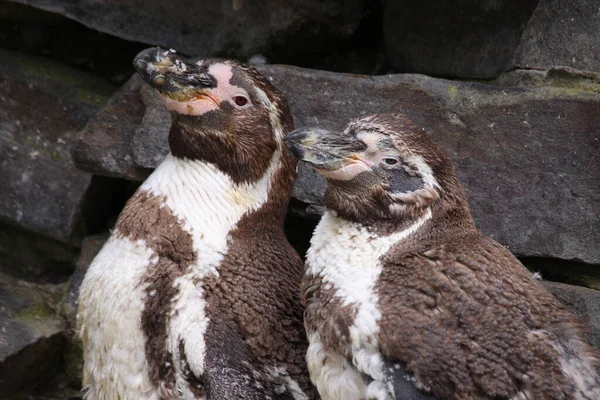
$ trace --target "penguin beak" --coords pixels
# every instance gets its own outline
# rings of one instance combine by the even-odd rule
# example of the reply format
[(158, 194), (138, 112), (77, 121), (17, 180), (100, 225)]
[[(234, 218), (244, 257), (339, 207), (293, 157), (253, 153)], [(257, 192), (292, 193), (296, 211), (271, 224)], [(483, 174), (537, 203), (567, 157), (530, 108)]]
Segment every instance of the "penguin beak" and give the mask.
[(357, 153), (365, 150), (366, 146), (361, 141), (353, 140), (353, 138), (340, 133), (318, 128), (298, 128), (289, 133), (284, 139), (284, 141), (294, 156), (300, 160), (306, 162), (319, 170), (328, 171), (336, 171), (360, 159)]
[(166, 50), (156, 47), (141, 51), (134, 59), (133, 64), (139, 74), (147, 84), (158, 91), (163, 95), (177, 101), (185, 101), (203, 96), (207, 96), (208, 89), (217, 87), (216, 79), (208, 74), (205, 70), (201, 70), (199, 66), (176, 54), (175, 50)]

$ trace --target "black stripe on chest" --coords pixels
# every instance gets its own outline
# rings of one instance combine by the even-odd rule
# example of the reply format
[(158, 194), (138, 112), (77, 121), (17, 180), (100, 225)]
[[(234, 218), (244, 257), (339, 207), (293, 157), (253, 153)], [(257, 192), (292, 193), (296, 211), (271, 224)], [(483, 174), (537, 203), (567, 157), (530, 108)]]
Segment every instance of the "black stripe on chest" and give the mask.
[(193, 240), (190, 234), (184, 230), (182, 224), (169, 208), (164, 205), (166, 199), (139, 190), (129, 201), (120, 216), (116, 226), (119, 234), (133, 241), (143, 240), (159, 259), (156, 263), (148, 265), (145, 276), (140, 284), (145, 285), (145, 294), (144, 307), (141, 317), (141, 328), (145, 338), (145, 353), (149, 368), (149, 380), (157, 387), (162, 385), (169, 389), (175, 388), (175, 372), (173, 364), (173, 355), (167, 349), (167, 341), (173, 300), (178, 293), (178, 289), (173, 285), (176, 279), (186, 274), (198, 257), (193, 248)]

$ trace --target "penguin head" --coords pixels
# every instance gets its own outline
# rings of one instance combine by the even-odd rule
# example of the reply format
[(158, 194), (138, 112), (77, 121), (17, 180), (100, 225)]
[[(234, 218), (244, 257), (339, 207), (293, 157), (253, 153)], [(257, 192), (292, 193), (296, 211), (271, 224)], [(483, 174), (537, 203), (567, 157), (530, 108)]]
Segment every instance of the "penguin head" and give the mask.
[(172, 124), (168, 141), (173, 156), (214, 163), (238, 183), (251, 183), (260, 179), (269, 167), (275, 153), (286, 149), (282, 143), (283, 137), (293, 126), (291, 114), (286, 100), (269, 81), (252, 68), (232, 60), (209, 59), (193, 62), (180, 56), (173, 50), (150, 48), (139, 53), (134, 60), (135, 69), (147, 84), (158, 91), (166, 107), (172, 114)]
[(325, 195), (325, 205), (343, 217), (360, 222), (384, 220), (402, 220), (418, 218), (441, 201), (453, 201), (466, 204), (462, 187), (456, 177), (451, 161), (423, 130), (402, 114), (381, 114), (367, 117), (351, 122), (342, 133), (316, 128), (300, 128), (291, 132), (285, 139), (287, 145), (297, 158), (310, 164), (325, 177), (328, 183)]

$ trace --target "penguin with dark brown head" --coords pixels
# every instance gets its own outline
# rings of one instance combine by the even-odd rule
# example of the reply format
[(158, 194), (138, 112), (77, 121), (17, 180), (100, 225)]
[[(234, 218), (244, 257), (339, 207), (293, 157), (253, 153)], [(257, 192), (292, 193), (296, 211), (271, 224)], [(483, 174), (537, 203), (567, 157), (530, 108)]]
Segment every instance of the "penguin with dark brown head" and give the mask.
[(315, 231), (307, 255), (303, 289), (307, 335), (310, 342), (307, 357), (311, 378), (323, 399), (437, 399), (454, 400), (499, 399), (527, 400), (540, 399), (600, 399), (598, 351), (585, 342), (577, 319), (546, 290), (506, 248), (478, 231), (471, 216), (465, 194), (450, 160), (421, 127), (402, 114), (370, 116), (350, 123), (343, 133), (302, 127), (287, 136), (286, 142), (297, 157), (314, 166), (328, 181), (324, 202), (328, 209)]
[(294, 127), (287, 102), (267, 80), (253, 69), (233, 61), (208, 59), (193, 64), (171, 51), (153, 48), (144, 51), (135, 58), (134, 65), (145, 82), (159, 92), (172, 117), (169, 139), (170, 153), (127, 203), (109, 240), (91, 264), (81, 288), (78, 327), (84, 350), (84, 383), (87, 399), (307, 399), (313, 397), (305, 365), (306, 346), (299, 292), (303, 263), (284, 236), (283, 223), (295, 175), (296, 161), (283, 144), (283, 137)]

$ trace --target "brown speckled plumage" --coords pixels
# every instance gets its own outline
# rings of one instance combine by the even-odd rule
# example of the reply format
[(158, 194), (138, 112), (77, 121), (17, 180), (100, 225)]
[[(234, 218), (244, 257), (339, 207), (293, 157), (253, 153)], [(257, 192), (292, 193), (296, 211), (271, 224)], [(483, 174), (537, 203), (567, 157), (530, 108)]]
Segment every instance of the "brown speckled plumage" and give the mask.
[[(182, 222), (175, 217), (169, 208), (163, 206), (165, 200), (139, 189), (129, 201), (120, 215), (115, 227), (118, 237), (125, 237), (133, 241), (142, 240), (158, 255), (158, 261), (149, 267), (144, 280), (146, 297), (144, 310), (141, 317), (141, 327), (146, 336), (154, 338), (145, 342), (146, 356), (150, 371), (150, 379), (155, 382), (161, 382), (169, 390), (173, 390), (175, 383), (173, 368), (173, 356), (167, 349), (166, 344), (172, 299), (177, 291), (173, 284), (175, 279), (187, 273), (190, 266), (197, 259), (191, 236), (183, 229)], [(155, 295), (149, 295), (154, 291)]]
[[(267, 203), (263, 208), (243, 218), (231, 234), (229, 251), (221, 263), (218, 277), (209, 277), (204, 284), (208, 305), (207, 314), (210, 320), (206, 339), (209, 352), (218, 342), (242, 340), (251, 356), (244, 361), (260, 365), (286, 365), (287, 371), (306, 393), (312, 396), (313, 390), (307, 376), (304, 356), (306, 352), (306, 339), (302, 323), (302, 309), (298, 288), (302, 276), (301, 259), (285, 238), (282, 223), (273, 223), (272, 203)], [(214, 360), (231, 351), (225, 348), (221, 354), (215, 354)]]
[[(414, 191), (395, 198), (381, 192), (389, 191), (394, 172), (388, 173), (377, 172), (377, 165), (343, 182), (329, 179), (326, 200), (328, 208), (337, 212), (338, 221), (361, 227), (381, 238), (401, 231), (431, 211), (431, 216), (411, 234), (396, 243), (372, 265), (364, 265), (363, 269), (380, 268), (371, 293), (379, 311), (377, 343), (385, 365), (403, 365), (411, 372), (418, 387), (440, 399), (455, 400), (500, 399), (570, 399), (574, 400), (600, 398), (599, 352), (585, 343), (579, 321), (532, 277), (529, 271), (504, 247), (479, 231), (472, 220), (464, 191), (456, 176), (452, 163), (424, 132), (402, 114), (367, 117), (350, 124), (345, 133), (313, 134), (309, 145), (319, 150), (319, 143), (333, 142), (332, 136), (340, 142), (360, 141), (366, 137), (388, 137), (393, 139), (388, 146), (383, 139), (376, 141), (381, 149), (394, 149), (405, 160), (419, 156), (427, 166), (420, 165), (420, 176), (426, 183), (429, 170), (437, 183), (422, 186), (436, 189), (425, 207), (393, 207), (392, 202), (414, 201)], [(349, 317), (359, 308), (360, 302), (343, 306), (335, 293), (349, 283), (331, 278), (327, 265), (306, 275), (303, 285), (306, 306), (305, 323), (309, 333), (318, 333), (327, 349), (343, 355), (356, 366), (354, 345), (345, 333), (349, 325), (362, 323)], [(334, 145), (326, 151), (351, 160), (369, 155), (366, 151), (337, 153)], [(301, 148), (308, 130), (297, 134), (293, 144), (301, 157), (313, 150)], [(322, 276), (330, 276), (326, 291)], [(334, 270), (343, 274), (344, 264)]]
[(350, 305), (344, 305), (341, 299), (336, 296), (336, 289), (332, 287), (327, 287), (319, 276), (315, 276), (310, 279), (303, 279), (302, 284), (303, 304), (305, 305), (304, 322), (306, 329), (310, 332), (314, 332), (318, 331), (324, 344), (328, 347), (340, 352), (346, 347), (350, 336), (350, 327), (354, 322), (356, 315), (356, 310)]
[[(568, 377), (563, 374), (560, 364), (560, 356), (552, 343), (577, 339), (578, 321), (541, 286), (509, 251), (492, 240), (476, 232), (455, 232), (438, 238), (437, 243), (424, 243), (408, 250), (399, 245), (381, 260), (384, 266), (376, 288), (382, 313), (380, 338), (383, 351), (387, 358), (402, 360), (432, 392), (444, 399), (476, 399), (490, 397), (509, 398), (526, 389), (536, 399), (573, 398)], [(537, 330), (546, 330), (547, 339), (542, 340), (531, 333)], [(565, 326), (573, 327), (565, 337)]]

